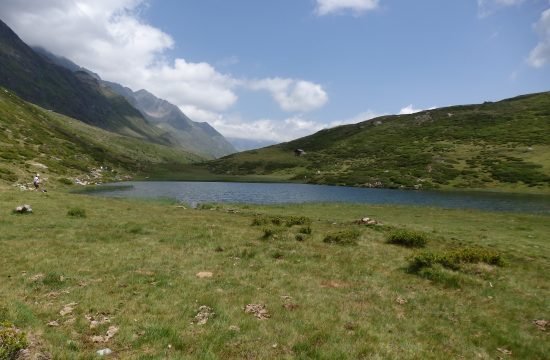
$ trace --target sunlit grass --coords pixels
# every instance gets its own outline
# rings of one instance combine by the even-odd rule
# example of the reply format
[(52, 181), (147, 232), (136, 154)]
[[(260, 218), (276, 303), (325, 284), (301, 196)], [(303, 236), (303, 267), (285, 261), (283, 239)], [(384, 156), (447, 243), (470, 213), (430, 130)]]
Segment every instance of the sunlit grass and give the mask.
[[(1, 216), (0, 321), (8, 320), (39, 341), (40, 352), (49, 352), (55, 358), (92, 358), (97, 350), (108, 347), (121, 359), (196, 358), (363, 358), (386, 359), (495, 358), (503, 355), (497, 348), (511, 350), (514, 358), (543, 359), (549, 352), (546, 334), (533, 324), (533, 319), (548, 319), (550, 246), (547, 241), (550, 225), (547, 216), (527, 215), (408, 207), (328, 204), (279, 206), (213, 205), (199, 209), (184, 209), (177, 204), (146, 201), (107, 199), (58, 193), (16, 192), (0, 191)], [(418, 250), (386, 244), (387, 235), (398, 228), (430, 234), (430, 241), (423, 250), (440, 254), (459, 247), (474, 246), (500, 253), (506, 262), (503, 267), (484, 264), (465, 264), (456, 270), (435, 266), (427, 273), (409, 273), (406, 266)], [(357, 246), (345, 246), (323, 242), (327, 235), (353, 232)], [(265, 304), (270, 316), (264, 321), (244, 312), (246, 304)], [(201, 305), (211, 307), (216, 314), (203, 325), (193, 323)], [(11, 214), (11, 209), (22, 203), (32, 204), (34, 214), (26, 216)], [(120, 329), (107, 343), (94, 343), (91, 337), (105, 335), (110, 325)], [(263, 239), (266, 224), (253, 225), (256, 219), (270, 219), (269, 227), (278, 235)], [(371, 227), (355, 223), (367, 215), (384, 225)], [(109, 322), (91, 328), (86, 316), (109, 318)], [(69, 303), (77, 303), (70, 314), (60, 316), (60, 310)], [(67, 216), (70, 209), (84, 210), (86, 217)], [(212, 277), (197, 277), (198, 272), (212, 272)], [(60, 326), (46, 325), (55, 320)]]

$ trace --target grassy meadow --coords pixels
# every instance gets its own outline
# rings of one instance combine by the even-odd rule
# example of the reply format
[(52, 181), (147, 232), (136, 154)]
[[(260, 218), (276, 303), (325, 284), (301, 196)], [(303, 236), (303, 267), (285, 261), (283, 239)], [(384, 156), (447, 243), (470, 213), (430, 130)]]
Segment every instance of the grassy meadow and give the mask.
[[(98, 350), (108, 348), (113, 351), (107, 358), (128, 359), (465, 359), (546, 359), (550, 351), (546, 323), (533, 321), (550, 319), (550, 221), (547, 215), (527, 215), (412, 207), (327, 204), (293, 205), (289, 206), (203, 205), (196, 209), (170, 202), (108, 199), (57, 192), (14, 191), (5, 187), (0, 189), (0, 323), (9, 323), (25, 332), (30, 355), (58, 359), (94, 359)], [(13, 214), (12, 209), (25, 203), (32, 205), (33, 214)], [(414, 242), (400, 244), (399, 237), (414, 231)], [(365, 216), (377, 220), (377, 226), (356, 223)], [(432, 258), (416, 269), (411, 265)]]

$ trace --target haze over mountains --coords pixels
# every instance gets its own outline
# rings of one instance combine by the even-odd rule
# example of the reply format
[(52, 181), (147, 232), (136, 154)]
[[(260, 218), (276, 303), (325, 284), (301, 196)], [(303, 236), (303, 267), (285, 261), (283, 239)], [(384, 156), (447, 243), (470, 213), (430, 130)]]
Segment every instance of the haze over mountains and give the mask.
[(44, 49), (33, 49), (26, 45), (7, 25), (0, 21), (0, 85), (12, 90), (23, 99), (98, 127), (124, 135), (138, 138), (155, 143), (179, 147), (207, 158), (215, 158), (235, 152), (235, 148), (219, 133), (207, 123), (194, 122), (181, 112), (178, 107), (156, 97), (145, 90), (135, 92), (118, 84), (104, 81), (97, 75), (64, 58), (58, 57)]

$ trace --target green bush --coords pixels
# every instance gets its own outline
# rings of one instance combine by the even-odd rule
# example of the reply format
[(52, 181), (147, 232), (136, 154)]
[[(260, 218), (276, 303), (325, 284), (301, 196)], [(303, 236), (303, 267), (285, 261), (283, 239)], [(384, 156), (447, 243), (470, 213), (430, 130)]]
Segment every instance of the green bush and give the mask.
[(462, 263), (465, 264), (485, 263), (490, 265), (503, 266), (504, 262), (501, 254), (493, 250), (479, 247), (464, 247), (441, 252), (440, 253), (426, 252), (416, 255), (409, 260), (409, 271), (416, 273), (417, 272), (424, 268), (431, 267), (436, 264), (454, 270), (459, 270)]
[(28, 346), (28, 342), (25, 333), (16, 328), (13, 324), (6, 322), (0, 324), (0, 359), (4, 360), (10, 360), (15, 359), (17, 354), (20, 350), (24, 349)]
[(268, 227), (263, 229), (263, 234), (262, 239), (266, 240), (268, 239), (277, 238), (281, 232), (281, 231), (282, 230), (271, 227)]
[(67, 215), (71, 217), (85, 218), (86, 216), (86, 212), (85, 210), (81, 208), (76, 207), (68, 210)]
[(296, 225), (307, 225), (311, 224), (311, 219), (308, 218), (304, 216), (298, 216), (300, 217), (294, 216), (289, 216), (291, 217), (287, 218), (285, 222), (286, 226), (290, 227)]
[(409, 247), (415, 247), (417, 248), (421, 247), (425, 247), (428, 240), (427, 236), (425, 233), (409, 230), (401, 229), (393, 231), (388, 235), (387, 239), (387, 243)]
[(347, 245), (357, 245), (357, 239), (360, 237), (361, 233), (358, 229), (348, 229), (331, 234), (329, 234), (324, 238), (323, 242), (332, 244)]
[(57, 181), (62, 184), (67, 185), (73, 185), (73, 181), (67, 178), (59, 178)]
[(312, 232), (312, 230), (310, 226), (306, 226), (308, 227), (304, 227), (300, 228), (299, 233), (302, 234), (310, 235)]

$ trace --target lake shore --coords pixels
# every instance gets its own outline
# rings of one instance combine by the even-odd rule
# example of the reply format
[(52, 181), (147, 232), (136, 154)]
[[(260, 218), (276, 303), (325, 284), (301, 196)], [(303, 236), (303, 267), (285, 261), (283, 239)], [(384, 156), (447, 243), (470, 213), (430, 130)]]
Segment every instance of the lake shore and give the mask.
[[(47, 193), (0, 190), (2, 208), (0, 243), (3, 253), (0, 269), (0, 318), (27, 332), (36, 352), (49, 353), (55, 358), (91, 358), (99, 349), (110, 348), (117, 357), (126, 359), (163, 358), (366, 358), (439, 359), (443, 357), (490, 358), (511, 354), (517, 358), (543, 359), (549, 351), (545, 332), (533, 321), (549, 319), (550, 227), (548, 216), (401, 206), (345, 204), (248, 205), (205, 205), (192, 210), (177, 202), (109, 199), (51, 191)], [(465, 246), (497, 251), (505, 261), (503, 266), (480, 263), (462, 264), (454, 270), (437, 264), (417, 274), (407, 271), (411, 257), (427, 251), (438, 255)], [(415, 230), (429, 237), (426, 249), (414, 249), (386, 244), (387, 235), (397, 229)], [(345, 245), (325, 242), (328, 235), (355, 233), (354, 244)], [(11, 209), (24, 203), (31, 204), (34, 213), (27, 215), (10, 214)], [(356, 223), (367, 216), (382, 225), (370, 226)], [(305, 218), (307, 223), (288, 226), (290, 219)]]

